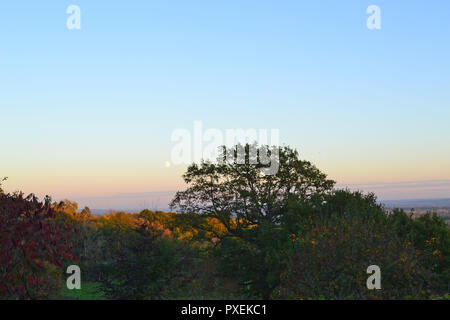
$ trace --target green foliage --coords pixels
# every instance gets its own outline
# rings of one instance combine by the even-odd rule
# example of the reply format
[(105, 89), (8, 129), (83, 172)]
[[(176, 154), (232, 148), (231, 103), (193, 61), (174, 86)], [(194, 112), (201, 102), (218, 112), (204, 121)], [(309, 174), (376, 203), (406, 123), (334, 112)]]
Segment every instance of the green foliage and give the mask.
[(63, 300), (105, 300), (104, 293), (102, 292), (100, 283), (82, 281), (82, 285), (80, 290), (75, 289), (71, 290), (66, 287), (65, 286), (63, 290), (58, 299)]
[(219, 269), (224, 277), (235, 279), (241, 284), (244, 293), (250, 297), (268, 299), (272, 291), (279, 283), (280, 279), (280, 275), (285, 266), (285, 263), (289, 241), (288, 235), (279, 227), (269, 224), (264, 223), (257, 227), (244, 232), (242, 238), (233, 237), (231, 238), (225, 238), (217, 248), (215, 255), (217, 259)]
[(450, 229), (447, 223), (435, 213), (428, 213), (417, 218), (413, 219), (411, 214), (409, 217), (403, 210), (396, 210), (388, 216), (388, 222), (396, 231), (400, 236), (410, 242), (413, 246), (419, 250), (425, 267), (432, 272), (439, 275), (442, 288), (445, 289), (450, 282)]
[[(279, 148), (279, 171), (273, 175), (266, 175), (261, 171), (262, 165), (252, 157), (251, 149), (256, 147), (247, 144), (245, 147), (239, 146), (230, 149), (224, 148), (224, 154), (236, 153), (239, 148), (243, 148), (245, 152), (245, 163), (239, 164), (234, 161), (226, 161), (222, 163), (217, 163), (204, 162), (200, 165), (194, 164), (189, 167), (183, 177), (188, 186), (187, 190), (177, 193), (171, 205), (177, 212), (185, 214), (194, 213), (218, 219), (226, 228), (229, 233), (240, 237), (242, 232), (250, 227), (264, 223), (277, 224), (286, 212), (290, 201), (307, 199), (313, 196), (323, 195), (330, 191), (334, 185), (334, 181), (330, 180), (311, 163), (300, 159), (297, 151), (287, 147)], [(232, 224), (232, 218), (236, 223)]]
[(239, 280), (244, 290), (253, 296), (267, 298), (279, 282), (279, 276), (286, 259), (284, 249), (288, 237), (284, 229), (279, 227), (292, 201), (309, 201), (313, 198), (325, 197), (334, 185), (334, 181), (330, 180), (311, 163), (300, 159), (297, 151), (287, 147), (279, 148), (279, 171), (273, 175), (266, 175), (261, 171), (262, 165), (254, 159), (251, 150), (257, 146), (247, 145), (229, 149), (225, 148), (223, 154), (236, 156), (239, 150), (245, 151), (245, 162), (240, 164), (235, 161), (226, 161), (218, 164), (206, 162), (191, 165), (183, 177), (188, 186), (187, 190), (177, 193), (171, 205), (181, 213), (190, 216), (196, 214), (216, 219), (222, 223), (227, 232), (217, 236), (221, 240), (217, 245), (219, 266), (223, 275)]
[(160, 299), (165, 298), (165, 292), (175, 280), (182, 273), (179, 266), (186, 264), (188, 258), (182, 250), (175, 244), (167, 238), (158, 238), (158, 236), (153, 230), (142, 227), (132, 231), (123, 241), (123, 245), (120, 249), (114, 261), (105, 265), (103, 274), (106, 276), (102, 280), (102, 286), (107, 297), (113, 299)]
[[(343, 218), (332, 223), (318, 225), (306, 232), (300, 233), (292, 238), (295, 249), (289, 259), (288, 268), (282, 277), (283, 281), (274, 294), (273, 298), (294, 299), (320, 298), (331, 299), (402, 299), (408, 296), (415, 298), (425, 298), (434, 284), (432, 276), (420, 263), (420, 259), (415, 249), (397, 237), (395, 233), (384, 225), (373, 220), (364, 222), (357, 219)], [(382, 290), (369, 291), (366, 286), (367, 275), (366, 270), (369, 265), (378, 265), (382, 271)]]

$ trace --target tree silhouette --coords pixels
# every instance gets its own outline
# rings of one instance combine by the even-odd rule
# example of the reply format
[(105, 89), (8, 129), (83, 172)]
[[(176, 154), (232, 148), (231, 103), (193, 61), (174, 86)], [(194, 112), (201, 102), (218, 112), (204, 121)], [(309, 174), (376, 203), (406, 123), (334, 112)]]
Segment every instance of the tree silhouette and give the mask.
[[(203, 161), (201, 164), (191, 164), (183, 176), (184, 180), (188, 185), (187, 189), (176, 194), (170, 207), (180, 213), (195, 213), (217, 219), (222, 222), (230, 233), (237, 236), (244, 230), (251, 226), (263, 223), (278, 224), (283, 214), (287, 212), (289, 202), (308, 199), (314, 195), (317, 196), (324, 195), (332, 189), (335, 183), (308, 161), (301, 160), (297, 151), (287, 147), (278, 148), (279, 171), (275, 174), (269, 175), (260, 170), (265, 166), (252, 158), (250, 150), (254, 145), (247, 144), (244, 148), (245, 152), (245, 163), (239, 163), (235, 161), (224, 161), (217, 163)], [(234, 148), (223, 147), (223, 154), (236, 154), (241, 146)]]

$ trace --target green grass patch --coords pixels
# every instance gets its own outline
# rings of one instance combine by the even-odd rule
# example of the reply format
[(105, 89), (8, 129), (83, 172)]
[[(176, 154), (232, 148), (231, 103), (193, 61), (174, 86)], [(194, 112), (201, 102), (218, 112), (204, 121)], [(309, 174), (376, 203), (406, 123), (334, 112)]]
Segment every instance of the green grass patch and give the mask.
[(106, 300), (102, 291), (101, 292), (100, 284), (96, 282), (82, 282), (80, 290), (74, 289), (70, 290), (66, 287), (61, 291), (60, 299), (67, 300)]

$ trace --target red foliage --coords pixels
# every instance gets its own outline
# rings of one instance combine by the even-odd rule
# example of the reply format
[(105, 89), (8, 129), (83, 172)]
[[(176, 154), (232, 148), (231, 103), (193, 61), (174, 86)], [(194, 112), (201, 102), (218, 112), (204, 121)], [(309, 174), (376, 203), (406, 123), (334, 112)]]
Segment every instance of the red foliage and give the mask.
[(51, 199), (47, 197), (42, 203), (33, 194), (26, 197), (21, 193), (6, 194), (0, 191), (0, 298), (15, 299), (40, 299), (48, 297), (52, 290), (51, 279), (48, 273), (48, 269), (52, 265), (62, 269), (64, 263), (75, 259), (73, 252), (78, 245), (78, 234), (77, 230), (64, 224), (56, 212), (51, 209)]

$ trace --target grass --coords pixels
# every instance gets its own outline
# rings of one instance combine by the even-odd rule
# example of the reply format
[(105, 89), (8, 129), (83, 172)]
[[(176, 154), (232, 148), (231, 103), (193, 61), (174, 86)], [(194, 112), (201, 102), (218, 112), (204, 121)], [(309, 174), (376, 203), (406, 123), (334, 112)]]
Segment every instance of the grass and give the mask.
[(76, 289), (70, 290), (66, 287), (61, 291), (60, 299), (65, 300), (106, 300), (103, 293), (100, 288), (100, 284), (96, 282), (82, 282), (80, 291)]

